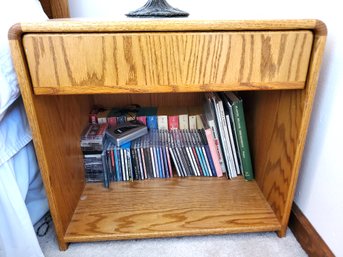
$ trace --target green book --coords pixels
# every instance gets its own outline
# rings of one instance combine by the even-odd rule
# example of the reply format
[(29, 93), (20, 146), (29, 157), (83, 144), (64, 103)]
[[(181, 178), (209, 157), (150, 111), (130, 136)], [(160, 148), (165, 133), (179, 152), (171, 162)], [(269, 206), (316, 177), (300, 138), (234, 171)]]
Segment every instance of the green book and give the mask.
[(253, 180), (254, 176), (253, 175), (253, 171), (250, 152), (246, 126), (244, 114), (243, 103), (242, 99), (237, 96), (231, 92), (224, 92), (229, 101), (233, 111), (233, 116), (236, 129), (236, 135), (238, 142), (239, 149), (241, 158), (241, 162), (243, 171), (242, 172), (246, 180)]

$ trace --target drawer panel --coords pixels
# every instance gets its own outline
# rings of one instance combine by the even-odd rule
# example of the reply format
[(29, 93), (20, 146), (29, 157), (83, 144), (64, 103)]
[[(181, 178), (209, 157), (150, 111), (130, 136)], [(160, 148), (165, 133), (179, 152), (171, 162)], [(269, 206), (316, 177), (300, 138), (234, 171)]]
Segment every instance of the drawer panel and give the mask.
[(304, 88), (312, 46), (313, 36), (311, 31), (301, 30), (297, 31), (250, 32), (187, 32), (179, 33), (175, 32), (151, 33), (111, 33), (29, 34), (24, 35), (23, 43), (35, 94), (89, 94), (109, 93), (178, 92), (236, 90), (285, 89)]

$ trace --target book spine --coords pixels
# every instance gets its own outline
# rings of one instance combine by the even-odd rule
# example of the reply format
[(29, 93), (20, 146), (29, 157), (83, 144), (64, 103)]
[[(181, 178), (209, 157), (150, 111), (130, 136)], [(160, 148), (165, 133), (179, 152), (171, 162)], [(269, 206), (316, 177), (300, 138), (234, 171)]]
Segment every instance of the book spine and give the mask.
[(177, 115), (172, 115), (168, 116), (168, 129), (170, 130), (175, 129), (179, 129), (179, 119)]
[(113, 116), (112, 117), (108, 117), (107, 120), (108, 125), (111, 127), (115, 127), (117, 124), (117, 118)]
[(213, 136), (211, 129), (210, 128), (205, 130), (204, 129), (207, 140), (211, 154), (213, 162), (217, 176), (219, 177), (223, 176), (222, 170), (221, 167), (219, 160), (217, 149)]
[(180, 130), (185, 129), (189, 129), (189, 127), (188, 114), (180, 114), (179, 117), (179, 128)]
[(169, 172), (167, 160), (166, 151), (166, 147), (165, 143), (166, 144), (165, 140), (163, 136), (163, 132), (165, 131), (160, 131), (159, 134), (159, 140), (161, 148), (162, 157), (164, 170), (164, 176), (167, 178), (169, 178)]
[(200, 113), (199, 115), (196, 115), (196, 129), (203, 129), (204, 127), (204, 125), (201, 118), (201, 117)]
[(189, 133), (190, 138), (192, 147), (192, 150), (195, 162), (197, 166), (198, 177), (199, 176), (205, 176), (205, 173), (202, 167), (199, 156), (198, 155), (198, 149), (197, 143), (195, 138), (194, 133), (195, 130), (191, 130)]
[(248, 141), (247, 132), (244, 114), (243, 105), (242, 100), (235, 102), (234, 106), (233, 104), (233, 109), (237, 131), (239, 146), (240, 151), (242, 160), (243, 172), (244, 178), (247, 180), (251, 180), (255, 177), (253, 177), (253, 172), (250, 153)]
[(116, 176), (116, 181), (120, 181), (119, 177), (118, 176), (118, 169), (116, 155), (114, 151), (115, 151), (115, 148), (111, 147), (109, 152), (111, 160), (111, 165), (112, 169), (111, 169), (113, 173), (112, 174), (115, 178)]
[(142, 178), (144, 179), (147, 179), (147, 167), (146, 165), (147, 161), (144, 154), (144, 150), (143, 147), (140, 147), (140, 152), (142, 159), (142, 164), (143, 171), (142, 174), (143, 172), (142, 176), (143, 174)]
[(213, 161), (213, 160), (208, 143), (205, 133), (204, 129), (200, 129), (199, 132), (201, 138), (204, 145), (205, 150), (208, 162), (210, 167), (211, 175), (213, 176), (217, 176)]
[(123, 171), (121, 163), (120, 154), (120, 149), (116, 147), (113, 149), (113, 153), (116, 159), (116, 165), (119, 165), (116, 168), (118, 179), (117, 181), (123, 181), (123, 175), (122, 171)]
[(158, 127), (157, 116), (153, 115), (154, 116), (146, 116), (146, 121), (148, 129), (158, 129)]
[(136, 119), (145, 125), (147, 125), (147, 117), (145, 116), (139, 116), (137, 117), (136, 118)]
[(169, 133), (166, 131), (165, 130), (164, 134), (166, 146), (166, 152), (168, 164), (169, 173), (169, 177), (173, 177), (173, 172), (171, 164), (171, 158), (169, 153), (170, 153), (169, 137)]
[(196, 115), (189, 115), (189, 129), (192, 130), (197, 128), (197, 122)]
[(177, 139), (176, 130), (172, 131), (171, 130), (172, 139), (173, 137), (174, 147), (174, 152), (178, 165), (180, 169), (180, 176), (184, 177), (187, 176), (186, 167), (186, 166), (182, 158), (181, 159), (180, 148), (179, 141)]
[(135, 147), (135, 153), (137, 161), (137, 179), (141, 180), (142, 178), (143, 180), (142, 175), (143, 166), (142, 163), (143, 163), (141, 157), (140, 151), (139, 149), (141, 148), (142, 144), (141, 138), (139, 138), (136, 140)]
[(153, 172), (151, 157), (149, 148), (150, 146), (150, 142), (149, 140), (150, 134), (148, 134), (143, 137), (143, 146), (142, 144), (143, 150), (143, 154), (145, 158), (146, 162), (146, 169), (147, 175), (146, 173), (147, 178), (152, 178), (154, 177)]
[(181, 167), (180, 169), (179, 163), (177, 159), (175, 151), (173, 147), (170, 147), (169, 149), (171, 157), (171, 158), (173, 161), (176, 168), (177, 173), (179, 177), (183, 176), (181, 174)]
[(102, 158), (103, 172), (104, 180), (103, 178), (103, 183), (105, 188), (109, 188), (109, 181), (110, 183), (109, 177), (109, 173), (108, 166), (106, 158), (106, 151), (105, 149), (102, 153), (101, 158)]
[(200, 176), (201, 175), (198, 164), (196, 160), (196, 158), (194, 148), (194, 144), (191, 138), (191, 132), (187, 130), (185, 130), (186, 141), (187, 143), (188, 148), (191, 161), (194, 171), (194, 172), (196, 176)]
[(185, 148), (186, 158), (188, 157), (188, 162), (190, 165), (191, 175), (197, 176), (198, 175), (197, 172), (195, 165), (194, 161), (193, 163), (193, 157), (192, 159), (193, 154), (190, 150), (189, 142), (188, 141), (186, 135), (187, 130), (182, 130), (180, 134), (182, 138), (183, 146), (184, 150)]
[(138, 162), (136, 152), (136, 142), (133, 142), (131, 149), (132, 164), (133, 168), (133, 179), (137, 180), (138, 178)]
[(158, 115), (157, 117), (158, 129), (161, 130), (167, 130), (168, 128), (168, 116), (166, 115)]
[(203, 164), (206, 177), (207, 176), (212, 176), (212, 175), (209, 164), (208, 162), (206, 153), (204, 147), (204, 143), (201, 139), (199, 132), (196, 129), (195, 133), (196, 139), (199, 145), (199, 152), (201, 153), (201, 157)]
[(132, 161), (130, 149), (126, 149), (127, 162), (128, 176), (128, 180), (132, 181), (133, 179)]
[(241, 174), (239, 163), (237, 155), (237, 151), (235, 146), (234, 135), (232, 130), (233, 130), (231, 125), (231, 121), (228, 113), (226, 116), (226, 117), (228, 129), (229, 137), (231, 143), (231, 147), (233, 155), (234, 162), (237, 173), (237, 174)]
[(123, 181), (124, 181), (128, 180), (126, 178), (126, 171), (125, 158), (124, 153), (122, 148), (119, 148), (120, 154), (121, 165), (122, 169)]
[(124, 124), (126, 121), (126, 116), (124, 115), (120, 115), (122, 116), (118, 116), (117, 119), (117, 125)]

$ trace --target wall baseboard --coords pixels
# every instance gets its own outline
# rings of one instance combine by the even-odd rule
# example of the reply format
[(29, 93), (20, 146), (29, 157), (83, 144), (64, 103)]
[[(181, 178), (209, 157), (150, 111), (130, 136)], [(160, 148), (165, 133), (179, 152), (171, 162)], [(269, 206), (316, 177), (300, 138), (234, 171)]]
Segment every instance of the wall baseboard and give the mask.
[(335, 256), (328, 246), (315, 229), (306, 217), (295, 203), (293, 203), (292, 209), (289, 222), (289, 227), (300, 244), (307, 254), (312, 257), (312, 256), (316, 257), (317, 256), (324, 257), (322, 256), (328, 257)]

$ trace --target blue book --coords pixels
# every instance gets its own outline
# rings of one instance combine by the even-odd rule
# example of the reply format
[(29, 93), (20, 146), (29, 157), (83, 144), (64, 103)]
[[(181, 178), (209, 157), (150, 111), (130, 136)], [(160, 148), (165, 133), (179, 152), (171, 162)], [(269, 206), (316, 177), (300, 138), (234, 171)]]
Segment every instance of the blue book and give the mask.
[(157, 107), (151, 106), (149, 107), (141, 107), (138, 112), (137, 115), (137, 119), (142, 121), (144, 120), (144, 118), (142, 120), (138, 117), (144, 117), (145, 115), (146, 119), (146, 125), (148, 128), (149, 129), (158, 129), (157, 114)]

